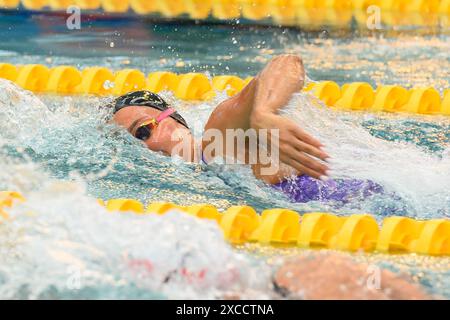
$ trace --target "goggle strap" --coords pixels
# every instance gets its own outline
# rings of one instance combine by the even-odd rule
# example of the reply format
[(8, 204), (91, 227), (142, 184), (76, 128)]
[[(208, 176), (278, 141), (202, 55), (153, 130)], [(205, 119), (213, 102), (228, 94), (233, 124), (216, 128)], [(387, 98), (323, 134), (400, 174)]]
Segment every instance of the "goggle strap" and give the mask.
[(172, 108), (168, 108), (168, 109), (162, 112), (156, 119), (157, 123), (159, 123), (163, 120), (169, 117), (174, 113), (176, 112), (176, 110)]

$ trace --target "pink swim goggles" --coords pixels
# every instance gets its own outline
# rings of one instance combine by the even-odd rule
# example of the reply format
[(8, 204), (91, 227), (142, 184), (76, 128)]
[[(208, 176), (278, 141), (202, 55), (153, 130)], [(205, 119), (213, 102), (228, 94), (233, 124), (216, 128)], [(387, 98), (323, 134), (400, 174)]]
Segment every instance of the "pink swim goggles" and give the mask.
[(174, 113), (177, 112), (172, 108), (168, 108), (168, 109), (162, 112), (157, 118), (153, 118), (143, 123), (137, 128), (135, 132), (134, 137), (140, 140), (145, 141), (147, 140), (151, 137), (152, 131), (156, 129), (161, 122), (169, 117)]

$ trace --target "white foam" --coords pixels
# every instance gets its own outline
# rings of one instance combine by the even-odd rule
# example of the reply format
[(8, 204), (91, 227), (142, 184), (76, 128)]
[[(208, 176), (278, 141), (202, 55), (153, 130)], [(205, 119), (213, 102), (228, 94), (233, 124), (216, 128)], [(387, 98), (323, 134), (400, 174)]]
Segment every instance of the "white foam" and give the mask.
[(441, 154), (435, 154), (425, 151), (414, 144), (405, 142), (391, 142), (372, 136), (361, 124), (361, 119), (355, 114), (347, 114), (340, 112), (336, 112), (322, 105), (320, 101), (305, 93), (300, 93), (294, 97), (284, 112), (305, 130), (323, 143), (331, 157), (330, 164), (333, 178), (347, 178), (368, 179), (380, 183), (386, 190), (396, 193), (409, 203), (414, 212), (410, 212), (411, 215), (426, 218), (430, 213), (450, 215), (450, 190), (448, 186), (450, 179), (450, 159), (448, 151)]

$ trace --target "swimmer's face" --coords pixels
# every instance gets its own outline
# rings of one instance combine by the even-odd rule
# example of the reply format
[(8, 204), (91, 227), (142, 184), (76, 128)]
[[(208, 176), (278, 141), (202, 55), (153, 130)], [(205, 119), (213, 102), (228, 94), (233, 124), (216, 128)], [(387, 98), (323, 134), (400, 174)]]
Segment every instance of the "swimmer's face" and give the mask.
[[(189, 129), (179, 123), (172, 118), (168, 117), (159, 123), (158, 127), (152, 131), (150, 138), (142, 142), (151, 150), (162, 153), (169, 156), (174, 156), (173, 151), (180, 149), (175, 147), (180, 144), (180, 139), (189, 139), (189, 142), (193, 142), (193, 138)], [(157, 118), (162, 112), (153, 108), (138, 106), (130, 106), (119, 110), (113, 117), (113, 121), (120, 126), (124, 127), (131, 134), (135, 137), (136, 131), (140, 125), (149, 120)]]

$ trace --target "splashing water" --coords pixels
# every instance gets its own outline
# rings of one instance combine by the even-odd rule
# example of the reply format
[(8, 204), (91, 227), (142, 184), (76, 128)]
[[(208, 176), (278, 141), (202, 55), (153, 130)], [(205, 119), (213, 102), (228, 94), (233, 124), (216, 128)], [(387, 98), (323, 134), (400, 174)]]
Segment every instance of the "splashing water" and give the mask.
[[(364, 200), (361, 208), (376, 209), (373, 205), (381, 201), (382, 205), (376, 212), (384, 213), (380, 209), (388, 210), (393, 205), (392, 200), (401, 204), (408, 216), (424, 219), (446, 216), (450, 216), (450, 192), (447, 187), (450, 180), (450, 147), (446, 144), (441, 144), (442, 152), (431, 152), (411, 143), (403, 141), (388, 141), (375, 137), (362, 125), (364, 121), (376, 119), (374, 115), (364, 114), (335, 112), (323, 106), (320, 101), (306, 93), (300, 93), (294, 97), (284, 112), (308, 132), (319, 139), (325, 146), (331, 157), (332, 178), (366, 179), (374, 181), (382, 185), (386, 191), (385, 195)], [(448, 126), (448, 120), (436, 116), (436, 120), (441, 121)]]
[[(12, 114), (15, 118), (12, 126), (5, 126), (0, 142), (1, 188), (16, 190), (24, 194), (28, 201), (7, 210), (11, 219), (0, 225), (0, 295), (4, 298), (103, 298), (111, 297), (144, 298), (220, 298), (230, 294), (246, 297), (267, 298), (269, 269), (256, 260), (235, 251), (224, 242), (222, 234), (215, 223), (198, 219), (173, 211), (163, 216), (139, 216), (131, 214), (111, 214), (97, 204), (94, 198), (86, 196), (86, 185), (79, 174), (72, 177), (73, 183), (55, 180), (40, 169), (40, 165), (32, 162), (32, 158), (47, 156), (51, 151), (44, 142), (46, 138), (61, 134), (71, 123), (64, 113), (53, 113), (38, 99), (6, 82), (2, 82), (3, 87), (1, 101), (14, 102), (14, 106), (1, 104), (0, 115), (4, 124)], [(24, 145), (19, 149), (10, 150), (11, 145)], [(37, 119), (33, 122), (25, 121), (27, 117)], [(15, 114), (14, 108), (24, 108)], [(10, 156), (20, 153), (21, 158)], [(58, 122), (61, 126), (50, 127)], [(66, 145), (62, 143), (52, 148)]]
[(162, 216), (140, 216), (132, 214), (111, 214), (96, 203), (95, 199), (85, 196), (84, 183), (55, 181), (42, 172), (33, 164), (19, 164), (14, 160), (2, 157), (0, 162), (3, 169), (0, 178), (9, 177), (9, 182), (28, 198), (25, 203), (8, 210), (11, 219), (0, 225), (0, 295), (4, 298), (24, 299), (53, 298), (222, 298), (229, 294), (242, 297), (267, 298), (269, 270), (258, 261), (232, 250), (224, 241), (221, 233), (215, 223), (194, 218), (174, 211)]
[(162, 298), (166, 297), (219, 298), (228, 293), (242, 292), (243, 296), (265, 297), (267, 277), (248, 271), (261, 268), (257, 262), (231, 250), (225, 243), (217, 227), (211, 222), (199, 220), (176, 212), (169, 213), (163, 217), (156, 216), (138, 216), (130, 214), (109, 214), (91, 199), (83, 195), (77, 184), (50, 183), (40, 191), (29, 194), (27, 202), (11, 212), (12, 220), (2, 225), (0, 231), (1, 238), (0, 293), (3, 298), (102, 298), (109, 297)]

